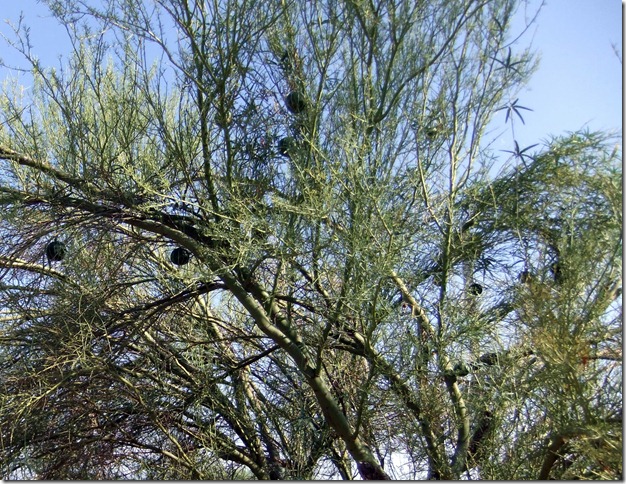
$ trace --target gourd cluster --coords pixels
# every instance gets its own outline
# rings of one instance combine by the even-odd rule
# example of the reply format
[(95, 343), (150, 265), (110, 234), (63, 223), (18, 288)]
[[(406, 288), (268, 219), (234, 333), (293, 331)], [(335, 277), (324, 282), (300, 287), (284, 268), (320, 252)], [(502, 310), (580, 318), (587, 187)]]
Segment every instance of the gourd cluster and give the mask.
[[(51, 242), (47, 244), (45, 252), (47, 259), (52, 262), (59, 262), (63, 260), (67, 252), (66, 245), (62, 242), (55, 239)], [(179, 266), (188, 264), (192, 255), (187, 249), (180, 247), (175, 247), (170, 254), (170, 261), (174, 264)]]
[[(305, 96), (301, 92), (293, 90), (284, 99), (285, 105), (288, 111), (296, 115), (304, 113), (307, 108), (307, 104)], [(55, 239), (47, 244), (45, 252), (47, 259), (52, 262), (59, 262), (63, 260), (68, 252), (65, 244), (55, 238)], [(188, 264), (192, 255), (187, 249), (180, 247), (175, 247), (170, 254), (170, 261), (175, 265), (180, 266)], [(279, 154), (288, 158), (296, 145), (296, 140), (292, 137), (288, 136), (278, 140), (277, 147)]]
[[(298, 115), (304, 113), (307, 108), (307, 104), (305, 96), (300, 91), (291, 91), (284, 99), (287, 110), (293, 114)], [(291, 154), (296, 146), (296, 140), (290, 136), (279, 139), (277, 145), (277, 149), (279, 154), (290, 159)]]

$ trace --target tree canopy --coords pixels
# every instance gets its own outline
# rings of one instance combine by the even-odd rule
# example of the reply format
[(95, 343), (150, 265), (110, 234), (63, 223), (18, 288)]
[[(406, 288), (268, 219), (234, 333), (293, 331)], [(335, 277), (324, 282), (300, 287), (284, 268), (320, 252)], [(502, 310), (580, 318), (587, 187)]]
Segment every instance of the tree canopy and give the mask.
[(511, 151), (497, 150), (493, 141), (529, 111), (516, 96), (535, 68), (534, 57), (510, 26), (519, 0), (326, 0), (259, 2), (245, 0), (45, 1), (72, 41), (72, 54), (57, 67), (45, 66), (30, 48), (27, 30), (17, 30), (14, 45), (30, 64), (31, 89), (6, 82), (0, 100), (0, 453), (2, 477), (56, 479), (614, 479), (622, 477), (622, 190), (621, 153), (610, 133), (563, 133), (521, 149), (512, 130)]

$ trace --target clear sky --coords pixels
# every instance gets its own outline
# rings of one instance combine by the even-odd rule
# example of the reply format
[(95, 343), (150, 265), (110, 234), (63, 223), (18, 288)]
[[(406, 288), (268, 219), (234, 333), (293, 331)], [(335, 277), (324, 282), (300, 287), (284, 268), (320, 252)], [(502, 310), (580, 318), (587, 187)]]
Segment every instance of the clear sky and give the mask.
[[(515, 136), (521, 148), (552, 136), (586, 127), (592, 130), (607, 129), (622, 132), (622, 65), (614, 52), (612, 44), (622, 53), (622, 3), (618, 0), (546, 0), (537, 22), (518, 44), (520, 49), (532, 41), (532, 47), (541, 55), (541, 65), (526, 88), (519, 95), (519, 104), (531, 108), (533, 112), (523, 111), (526, 126), (517, 121), (515, 127)], [(22, 10), (26, 24), (30, 26), (33, 51), (44, 64), (55, 64), (59, 54), (67, 53), (68, 47), (63, 28), (58, 26), (45, 7), (36, 0), (0, 0), (0, 33), (14, 39), (6, 20), (16, 24)], [(25, 65), (0, 38), (0, 58), (10, 65)], [(530, 0), (529, 13), (536, 11), (542, 0)], [(503, 136), (500, 145), (512, 144), (511, 136)], [(0, 80), (8, 75), (6, 68), (0, 68)], [(500, 112), (501, 117), (504, 123), (504, 112)]]
[[(601, 129), (622, 131), (622, 65), (613, 48), (613, 44), (622, 53), (622, 3), (618, 0), (546, 0), (538, 18), (538, 22), (530, 31), (533, 50), (538, 51), (540, 58), (539, 68), (532, 77), (528, 87), (519, 94), (519, 104), (533, 109), (533, 112), (522, 112), (527, 125), (516, 124), (515, 133), (521, 147), (529, 145), (547, 137), (587, 127), (591, 130)], [(530, 11), (535, 11), (541, 0), (532, 0)], [(524, 38), (520, 42), (520, 47), (529, 41)]]

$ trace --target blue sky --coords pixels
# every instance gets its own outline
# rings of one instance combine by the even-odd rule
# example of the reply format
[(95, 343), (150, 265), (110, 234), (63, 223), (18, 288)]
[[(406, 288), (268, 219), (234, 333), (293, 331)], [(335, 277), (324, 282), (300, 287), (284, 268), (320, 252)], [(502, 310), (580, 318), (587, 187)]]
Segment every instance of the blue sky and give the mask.
[[(622, 66), (613, 49), (612, 43), (622, 52), (622, 3), (617, 0), (547, 0), (539, 16), (537, 25), (529, 32), (533, 49), (539, 52), (541, 61), (527, 88), (519, 94), (519, 104), (534, 109), (523, 114), (526, 124), (516, 123), (515, 133), (521, 147), (529, 145), (547, 137), (587, 127), (591, 130), (622, 130)], [(538, 0), (532, 0), (530, 6), (535, 7), (542, 3)], [(521, 39), (520, 47), (524, 45), (525, 39)]]
[[(622, 3), (617, 0), (546, 0), (537, 23), (517, 44), (520, 49), (530, 42), (541, 58), (540, 66), (527, 87), (519, 95), (519, 104), (531, 108), (533, 112), (523, 111), (526, 125), (516, 122), (515, 136), (521, 148), (552, 136), (586, 127), (592, 130), (606, 129), (622, 132), (622, 66), (614, 52), (612, 43), (622, 52)], [(34, 0), (0, 0), (0, 33), (14, 39), (6, 20), (17, 23), (20, 11), (24, 12), (26, 24), (30, 26), (34, 53), (46, 64), (57, 64), (58, 56), (69, 50), (64, 31), (50, 15), (45, 6)], [(0, 38), (0, 58), (10, 65), (25, 65)], [(500, 147), (512, 145), (511, 134), (505, 134), (500, 141)], [(536, 11), (542, 0), (530, 0), (529, 13)], [(6, 68), (1, 68), (0, 81), (9, 74)], [(523, 11), (516, 26), (518, 31), (522, 24)], [(497, 114), (504, 123), (504, 111)]]

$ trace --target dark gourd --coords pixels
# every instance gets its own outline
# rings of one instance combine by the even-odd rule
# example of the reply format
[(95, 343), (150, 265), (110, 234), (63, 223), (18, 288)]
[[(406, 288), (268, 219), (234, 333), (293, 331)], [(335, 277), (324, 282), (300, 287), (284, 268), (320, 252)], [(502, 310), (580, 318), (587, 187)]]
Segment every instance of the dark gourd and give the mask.
[(550, 269), (553, 275), (555, 283), (560, 284), (564, 282), (564, 276), (562, 268), (558, 261), (550, 265)]
[(64, 243), (60, 242), (61, 241), (54, 240), (47, 245), (46, 250), (46, 255), (48, 260), (57, 262), (62, 261), (65, 256), (66, 252), (66, 248)]
[(286, 137), (279, 140), (277, 144), (277, 148), (280, 155), (290, 158), (290, 152), (293, 148), (295, 143), (293, 137)]
[(285, 104), (287, 108), (291, 113), (298, 114), (304, 112), (306, 109), (306, 101), (304, 96), (300, 92), (296, 91), (291, 91), (285, 98)]
[(483, 291), (483, 289), (481, 285), (477, 283), (473, 283), (469, 286), (468, 290), (471, 295), (476, 296), (480, 295)]
[(488, 366), (491, 366), (499, 364), (500, 357), (499, 357), (498, 353), (492, 352), (490, 353), (486, 353), (480, 356), (479, 361), (481, 363)]
[(184, 265), (188, 263), (190, 259), (190, 252), (184, 248), (178, 247), (171, 252), (170, 256), (170, 260), (173, 264), (178, 265)]
[(530, 283), (532, 279), (532, 275), (528, 270), (524, 270), (519, 274), (518, 278), (519, 280), (522, 284), (526, 284)]
[(436, 127), (430, 127), (426, 129), (426, 137), (431, 141), (435, 139), (439, 133), (439, 129)]

